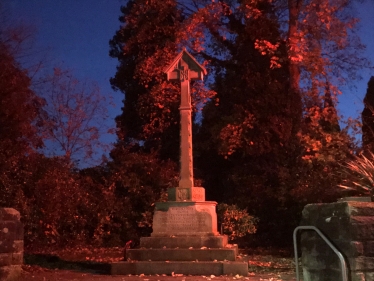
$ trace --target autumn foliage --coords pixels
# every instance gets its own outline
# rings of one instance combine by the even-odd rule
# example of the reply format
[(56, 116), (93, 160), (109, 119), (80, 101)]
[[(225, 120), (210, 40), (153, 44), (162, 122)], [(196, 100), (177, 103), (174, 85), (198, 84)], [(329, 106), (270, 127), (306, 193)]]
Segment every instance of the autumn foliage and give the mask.
[[(178, 150), (178, 135), (178, 86), (161, 79), (161, 60), (165, 66), (181, 47), (187, 47), (209, 71), (205, 84), (210, 91), (202, 90), (193, 95), (195, 113), (194, 136), (195, 175), (201, 179), (210, 199), (231, 204), (236, 204), (258, 218), (258, 237), (274, 243), (283, 243), (286, 237), (291, 237), (293, 228), (297, 225), (302, 208), (306, 203), (334, 201), (341, 194), (337, 186), (344, 178), (341, 165), (354, 151), (355, 147), (346, 127), (342, 128), (335, 107), (339, 93), (339, 86), (357, 77), (357, 70), (370, 64), (359, 53), (363, 48), (355, 33), (356, 19), (351, 12), (352, 1), (344, 0), (323, 1), (317, 0), (300, 1), (262, 0), (236, 1), (129, 1), (127, 6), (122, 8), (122, 26), (110, 42), (110, 55), (118, 60), (117, 71), (111, 82), (113, 87), (123, 92), (125, 97), (122, 115), (117, 118), (120, 144), (125, 146), (129, 143), (141, 143), (144, 151), (159, 150), (161, 159), (177, 160)], [(151, 22), (158, 28), (153, 33)]]
[[(105, 101), (96, 85), (79, 81), (69, 72), (56, 68), (53, 73), (38, 80), (41, 84), (37, 87), (27, 71), (16, 60), (10, 44), (0, 36), (0, 206), (14, 207), (20, 211), (25, 225), (25, 242), (28, 247), (39, 245), (91, 244), (104, 246), (123, 245), (130, 240), (135, 241), (151, 233), (153, 203), (166, 199), (166, 188), (175, 187), (178, 181), (180, 84), (166, 81), (163, 70), (182, 48), (186, 47), (209, 72), (205, 82), (191, 82), (193, 114), (194, 174), (206, 189), (207, 199), (221, 203), (218, 210), (223, 231), (234, 239), (242, 237), (241, 243), (289, 244), (304, 205), (313, 202), (330, 202), (342, 195), (338, 187), (347, 177), (341, 165), (354, 154), (356, 147), (347, 128), (342, 123), (336, 108), (341, 85), (357, 78), (357, 70), (369, 65), (359, 54), (363, 47), (355, 34), (356, 20), (351, 10), (352, 0), (268, 0), (222, 1), (130, 0), (121, 9), (121, 26), (110, 41), (110, 56), (119, 61), (110, 83), (123, 97), (122, 113), (116, 118), (116, 130), (101, 127), (99, 123), (107, 117)], [(77, 163), (85, 161), (102, 149), (100, 138), (102, 134), (115, 132), (118, 136), (108, 158), (97, 166), (82, 168)], [(370, 138), (370, 114), (365, 114), (364, 146)], [(369, 109), (371, 99), (368, 93), (366, 104)]]

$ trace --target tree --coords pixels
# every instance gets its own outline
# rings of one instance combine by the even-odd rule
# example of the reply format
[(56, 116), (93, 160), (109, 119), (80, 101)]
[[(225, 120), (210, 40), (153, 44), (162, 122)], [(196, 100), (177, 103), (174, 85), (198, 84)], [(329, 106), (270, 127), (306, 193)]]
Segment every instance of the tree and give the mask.
[[(340, 84), (358, 77), (357, 72), (360, 68), (369, 66), (368, 61), (364, 58), (360, 56), (360, 51), (365, 48), (361, 43), (355, 31), (357, 21), (352, 12), (353, 0), (335, 0), (331, 1), (311, 0), (288, 0), (287, 7), (289, 17), (287, 37), (288, 47), (288, 54), (290, 61), (290, 76), (292, 87), (301, 94), (301, 82), (306, 83), (308, 89), (313, 89), (314, 93), (324, 94), (325, 80), (329, 82), (331, 94), (336, 96), (339, 92), (338, 87)], [(283, 5), (282, 1), (277, 1), (279, 6)]]
[[(277, 242), (283, 241), (297, 223), (303, 205), (310, 202), (332, 201), (338, 196), (335, 187), (339, 182), (339, 161), (343, 161), (352, 151), (352, 143), (346, 130), (339, 127), (338, 116), (335, 106), (340, 82), (356, 77), (356, 71), (368, 62), (358, 54), (363, 47), (355, 37), (354, 29), (356, 21), (350, 10), (351, 0), (283, 0), (215, 1), (200, 0), (159, 3), (148, 1), (151, 5), (145, 6), (143, 1), (132, 1), (125, 11), (125, 24), (112, 41), (117, 46), (115, 55), (124, 63), (118, 68), (117, 77), (127, 77), (129, 82), (123, 83), (122, 89), (125, 93), (125, 106), (121, 121), (125, 123), (135, 119), (134, 127), (126, 126), (121, 129), (123, 140), (136, 140), (150, 151), (152, 147), (158, 149), (159, 145), (166, 147), (164, 140), (173, 136), (165, 130), (168, 119), (157, 112), (159, 106), (161, 111), (170, 110), (176, 116), (176, 100), (173, 108), (165, 99), (171, 91), (165, 91), (158, 95), (151, 89), (171, 89), (172, 84), (166, 84), (161, 78), (152, 80), (151, 66), (159, 65), (160, 56), (152, 56), (158, 48), (165, 51), (163, 38), (171, 38), (169, 45), (176, 50), (179, 44), (185, 46), (209, 68), (210, 94), (200, 95), (209, 99), (203, 110), (203, 117), (194, 141), (196, 163), (199, 170), (195, 174), (204, 180), (208, 198), (234, 203), (260, 218), (258, 231), (259, 235), (279, 233), (280, 228), (286, 236), (279, 235)], [(170, 3), (173, 7), (172, 24), (159, 30), (169, 30), (173, 27), (172, 37), (155, 37), (139, 15), (147, 15), (147, 22), (160, 23), (152, 17), (153, 13), (161, 14)], [(148, 47), (151, 51), (145, 55), (139, 51)], [(149, 88), (135, 88), (146, 84)], [(151, 138), (143, 132), (152, 132)], [(173, 96), (179, 89), (175, 85)], [(124, 114), (134, 114), (131, 119)], [(161, 19), (171, 19), (165, 15)], [(132, 42), (141, 43), (139, 47)]]
[(100, 92), (100, 90), (95, 83), (82, 82), (72, 76), (72, 72), (55, 68), (52, 76), (47, 77), (45, 83), (42, 83), (41, 96), (47, 101), (43, 108), (44, 112), (43, 135), (46, 140), (46, 147), (43, 151), (49, 156), (63, 155), (69, 162), (72, 160), (79, 161), (80, 158), (86, 161), (97, 161), (97, 154), (101, 153), (107, 149), (101, 138), (107, 134), (114, 133), (113, 129), (109, 128), (106, 121), (108, 117), (108, 109), (110, 102)]
[[(230, 5), (230, 12), (220, 14), (221, 23), (211, 26), (205, 23), (206, 17), (200, 21), (214, 41), (202, 53), (221, 74), (215, 77), (217, 100), (211, 100), (204, 109), (200, 141), (200, 176), (205, 179), (208, 194), (218, 200), (233, 200), (244, 208), (247, 203), (250, 213), (260, 217), (259, 235), (278, 233), (281, 228), (284, 234), (298, 223), (298, 214), (306, 203), (334, 200), (338, 195), (337, 185), (342, 180), (340, 165), (352, 151), (352, 142), (346, 130), (340, 130), (335, 104), (338, 90), (334, 74), (345, 72), (345, 78), (353, 76), (359, 65), (367, 65), (356, 53), (362, 46), (349, 36), (355, 20), (347, 13), (348, 1), (329, 1), (328, 5), (319, 1), (289, 1), (282, 7), (283, 1), (248, 1), (239, 3), (226, 1), (210, 5)], [(284, 23), (281, 15), (286, 11), (290, 20)], [(204, 163), (205, 159), (214, 159), (214, 167)], [(286, 216), (290, 219), (281, 227), (281, 218)], [(222, 152), (227, 158), (226, 162), (216, 154)], [(340, 29), (335, 35), (327, 32)], [(240, 56), (241, 45), (245, 52)], [(207, 13), (214, 10), (209, 6)]]
[(161, 160), (157, 152), (153, 151), (149, 152), (145, 152), (137, 145), (130, 147), (117, 143), (118, 147), (111, 152), (111, 156), (114, 160), (108, 163), (108, 167), (110, 174), (111, 189), (115, 197), (115, 202), (109, 216), (112, 223), (109, 229), (111, 234), (124, 242), (129, 240), (138, 241), (139, 237), (150, 235), (152, 223), (154, 206), (155, 202), (165, 201), (167, 197), (167, 188), (173, 187), (177, 186), (178, 180), (175, 163), (170, 160)]
[[(235, 162), (248, 168), (250, 162), (256, 163), (257, 169), (268, 169), (254, 161), (255, 158), (273, 158), (273, 163), (277, 161), (277, 157), (281, 151), (286, 151), (290, 148), (289, 143), (293, 141), (296, 135), (292, 133), (294, 125), (300, 122), (293, 112), (295, 105), (288, 91), (288, 70), (286, 66), (274, 69), (269, 68), (270, 59), (264, 56), (255, 47), (256, 42), (253, 38), (265, 38), (269, 41), (277, 41), (279, 37), (277, 22), (270, 20), (272, 12), (269, 6), (263, 6), (261, 16), (254, 18), (246, 18), (244, 13), (239, 11), (234, 14), (229, 14), (222, 22), (227, 22), (227, 32), (235, 39), (229, 41), (217, 36), (218, 46), (224, 45), (228, 55), (226, 60), (215, 60), (215, 65), (225, 70), (216, 74), (214, 88), (217, 92), (216, 99), (210, 100), (203, 110), (203, 119), (200, 131), (202, 135), (198, 138), (205, 146), (200, 146), (202, 159), (211, 159), (205, 154), (212, 150), (226, 158), (232, 167)], [(221, 175), (234, 172), (224, 166), (222, 173), (213, 173)], [(221, 187), (220, 181), (217, 177), (216, 185)], [(210, 174), (207, 170), (200, 175), (205, 178), (204, 174)], [(278, 50), (285, 52), (285, 45)], [(225, 191), (221, 190), (222, 197), (225, 198)], [(217, 166), (211, 167), (207, 169), (216, 169)], [(270, 170), (275, 170), (273, 166)]]
[[(245, 42), (247, 49), (254, 48), (265, 58), (262, 62), (253, 60), (253, 64), (265, 63), (271, 69), (287, 67), (289, 84), (287, 97), (292, 105), (290, 109), (294, 117), (290, 129), (291, 135), (295, 135), (302, 131), (301, 124), (306, 112), (304, 106), (310, 99), (319, 104), (325, 99), (325, 85), (328, 85), (330, 100), (334, 101), (339, 91), (338, 87), (341, 82), (357, 77), (357, 70), (361, 67), (368, 66), (368, 62), (358, 54), (364, 48), (355, 34), (355, 25), (357, 21), (352, 15), (350, 8), (353, 1), (341, 0), (328, 1), (312, 0), (269, 1), (268, 0), (239, 2), (235, 1), (222, 1), (210, 3), (206, 1), (198, 1), (199, 5), (180, 4), (187, 9), (191, 21), (186, 20), (188, 26), (185, 30), (193, 30), (185, 36), (191, 35), (196, 30), (203, 29), (202, 36), (208, 34), (209, 42), (200, 39), (199, 47), (191, 43), (191, 47), (203, 49), (202, 56), (209, 60), (214, 69), (225, 71), (235, 59), (232, 48), (237, 42), (238, 34), (245, 31), (252, 36), (250, 41)], [(225, 129), (231, 143), (236, 145), (240, 144), (240, 136), (237, 124)], [(243, 22), (251, 22), (257, 29), (252, 29), (248, 27), (235, 31), (235, 27), (241, 26)], [(249, 71), (247, 80), (252, 80), (256, 83), (262, 83), (254, 77)], [(251, 118), (250, 111), (246, 118)], [(331, 102), (330, 108), (334, 106)]]
[(364, 100), (364, 108), (362, 112), (362, 141), (363, 149), (366, 150), (374, 152), (374, 118), (373, 113), (374, 115), (374, 77), (371, 77), (368, 83), (368, 86), (366, 94)]
[(43, 105), (43, 100), (37, 97), (30, 87), (31, 81), (26, 70), (22, 69), (11, 54), (9, 45), (4, 42), (0, 41), (0, 160), (0, 189), (2, 194), (0, 201), (2, 206), (14, 206), (17, 195), (20, 191), (25, 177), (26, 172), (23, 168), (23, 161), (38, 148), (43, 146), (43, 140), (37, 135), (38, 129), (37, 127), (39, 114)]
[(117, 117), (116, 122), (119, 129), (119, 139), (127, 143), (145, 141), (146, 148), (150, 142), (153, 147), (158, 147), (160, 132), (167, 130), (170, 135), (176, 136), (178, 125), (176, 115), (178, 109), (177, 94), (177, 86), (170, 83), (164, 82), (162, 70), (167, 60), (171, 60), (176, 50), (175, 41), (176, 26), (179, 18), (174, 0), (166, 1), (129, 1), (126, 7), (121, 8), (123, 15), (120, 19), (123, 25), (110, 42), (110, 56), (119, 60), (116, 76), (111, 79), (111, 83), (114, 88), (121, 91), (125, 94), (124, 105), (122, 115)]
[[(178, 109), (179, 105), (180, 87), (179, 83), (165, 81), (163, 69), (177, 54), (181, 31), (180, 25), (183, 20), (175, 0), (159, 1), (154, 0), (148, 1), (142, 0), (128, 1), (127, 6), (121, 8), (123, 15), (120, 19), (123, 25), (110, 42), (110, 56), (118, 59), (119, 63), (116, 74), (111, 80), (111, 84), (115, 89), (120, 90), (125, 94), (124, 105), (122, 114), (116, 118), (117, 123), (119, 140), (127, 144), (142, 142), (144, 150), (159, 149), (161, 158), (171, 158), (177, 161), (179, 150), (179, 113)], [(198, 83), (193, 83), (192, 88), (193, 97), (192, 101), (194, 108), (204, 100), (212, 95), (212, 91), (207, 91)]]

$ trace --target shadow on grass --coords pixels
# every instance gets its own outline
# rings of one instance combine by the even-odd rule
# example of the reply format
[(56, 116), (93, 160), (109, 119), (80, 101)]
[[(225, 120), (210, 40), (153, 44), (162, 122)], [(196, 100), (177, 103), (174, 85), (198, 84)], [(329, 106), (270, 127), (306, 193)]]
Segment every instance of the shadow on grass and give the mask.
[(109, 263), (101, 263), (89, 261), (85, 262), (86, 261), (67, 261), (59, 258), (58, 256), (45, 254), (26, 254), (25, 252), (24, 259), (24, 264), (29, 265), (39, 266), (43, 268), (49, 269), (70, 270), (89, 273), (101, 274), (105, 275), (110, 274), (111, 267)]

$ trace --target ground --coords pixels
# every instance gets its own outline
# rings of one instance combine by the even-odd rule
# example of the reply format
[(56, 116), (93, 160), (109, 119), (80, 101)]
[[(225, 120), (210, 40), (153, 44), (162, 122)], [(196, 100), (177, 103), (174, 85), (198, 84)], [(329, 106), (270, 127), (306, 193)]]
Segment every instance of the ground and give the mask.
[(248, 276), (182, 276), (178, 275), (172, 276), (161, 275), (157, 276), (113, 276), (109, 275), (109, 264), (114, 261), (118, 261), (123, 260), (124, 249), (119, 247), (109, 248), (75, 247), (62, 250), (25, 250), (25, 263), (23, 266), (23, 275), (21, 280), (48, 281), (87, 281), (91, 280), (114, 281), (181, 281), (210, 280), (214, 281), (239, 280), (257, 281), (264, 280), (272, 281), (295, 280), (294, 264), (293, 259), (289, 251), (256, 249), (243, 250), (240, 256), (244, 261), (248, 261), (249, 268), (249, 272)]

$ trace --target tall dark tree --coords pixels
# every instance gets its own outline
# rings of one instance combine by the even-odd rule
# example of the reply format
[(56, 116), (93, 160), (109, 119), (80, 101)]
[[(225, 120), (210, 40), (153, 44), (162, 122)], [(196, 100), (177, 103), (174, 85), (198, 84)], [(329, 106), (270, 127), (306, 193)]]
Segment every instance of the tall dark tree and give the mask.
[[(208, 198), (237, 204), (247, 208), (251, 214), (260, 216), (259, 234), (279, 234), (281, 228), (285, 236), (278, 236), (282, 242), (292, 232), (304, 203), (335, 200), (338, 177), (333, 175), (337, 170), (337, 161), (344, 159), (349, 151), (349, 140), (347, 132), (338, 128), (338, 119), (334, 104), (338, 86), (332, 84), (335, 75), (353, 77), (358, 65), (365, 65), (366, 61), (355, 55), (362, 47), (357, 40), (350, 40), (355, 21), (347, 10), (352, 1), (340, 0), (325, 1), (311, 0), (210, 1), (206, 0), (182, 1), (134, 1), (123, 9), (123, 25), (111, 42), (111, 56), (120, 59), (117, 73), (111, 84), (125, 93), (123, 113), (116, 121), (120, 129), (118, 147), (131, 143), (138, 143), (142, 149), (158, 149), (163, 156), (178, 155), (178, 107), (179, 85), (163, 81), (162, 68), (174, 56), (180, 44), (185, 46), (209, 68), (210, 75), (205, 84), (211, 84), (212, 91), (203, 91), (194, 85), (197, 95), (193, 96), (194, 105), (202, 106), (203, 98), (209, 98), (203, 110), (202, 121), (194, 138), (196, 175), (203, 179)], [(171, 140), (175, 145), (169, 145)]]
[(13, 56), (8, 45), (0, 41), (0, 160), (0, 190), (1, 194), (0, 199), (0, 205), (14, 206), (16, 196), (24, 182), (27, 172), (23, 169), (27, 162), (27, 155), (33, 153), (36, 148), (41, 147), (43, 143), (37, 129), (39, 113), (44, 101), (37, 97), (30, 87), (31, 81), (26, 70), (22, 69)]
[[(208, 197), (220, 202), (235, 203), (248, 209), (249, 213), (260, 217), (258, 232), (263, 235), (272, 231), (269, 221), (278, 221), (276, 217), (282, 213), (280, 196), (288, 191), (280, 189), (281, 182), (290, 181), (290, 169), (296, 165), (297, 155), (300, 151), (296, 135), (299, 129), (300, 118), (295, 112), (302, 110), (301, 105), (294, 100), (289, 83), (289, 71), (286, 59), (281, 67), (270, 68), (271, 58), (263, 55), (257, 47), (258, 40), (264, 40), (274, 45), (280, 38), (279, 23), (275, 20), (272, 6), (265, 1), (257, 6), (260, 12), (258, 16), (248, 18), (241, 8), (226, 17), (227, 29), (234, 40), (223, 40), (216, 36), (214, 45), (223, 47), (229, 55), (226, 61), (216, 60), (217, 72), (214, 85), (217, 95), (204, 107), (202, 125), (197, 136), (197, 163), (206, 188)], [(286, 58), (286, 45), (278, 46), (278, 55)], [(289, 191), (293, 186), (287, 186)]]
[(112, 87), (124, 93), (124, 103), (122, 114), (116, 118), (119, 139), (124, 145), (143, 141), (143, 147), (147, 149), (160, 149), (170, 155), (178, 156), (178, 145), (173, 144), (173, 140), (178, 139), (178, 86), (164, 81), (163, 69), (176, 53), (176, 36), (180, 19), (175, 0), (157, 1), (134, 0), (128, 2), (127, 6), (121, 8), (123, 15), (119, 18), (123, 25), (110, 42), (110, 56), (119, 60), (116, 74), (111, 80)]
[[(351, 141), (346, 131), (340, 131), (334, 100), (338, 88), (328, 83), (327, 75), (320, 75), (327, 66), (317, 42), (316, 38), (324, 38), (331, 46), (342, 41), (345, 34), (341, 33), (326, 37), (323, 30), (330, 27), (319, 26), (317, 29), (312, 23), (320, 16), (306, 17), (305, 11), (317, 12), (312, 9), (314, 1), (288, 1), (291, 20), (287, 38), (281, 31), (282, 23), (280, 1), (256, 1), (249, 4), (233, 6), (221, 22), (220, 28), (225, 27), (223, 34), (208, 27), (212, 38), (210, 53), (203, 51), (203, 55), (216, 67), (217, 73), (214, 84), (217, 95), (216, 99), (210, 101), (204, 109), (202, 125), (197, 138), (198, 160), (200, 176), (204, 179), (208, 194), (214, 199), (234, 202), (248, 208), (250, 213), (260, 217), (258, 233), (263, 237), (271, 237), (271, 241), (282, 243), (284, 238), (292, 235), (292, 229), (297, 225), (300, 213), (304, 205), (308, 203), (334, 200), (338, 195), (337, 185), (340, 180), (339, 161), (344, 161), (351, 150)], [(334, 13), (332, 21), (335, 25), (350, 29), (350, 24), (340, 19), (340, 10)], [(299, 42), (300, 34), (308, 33), (323, 35), (311, 36), (300, 45), (292, 46), (293, 39)], [(302, 78), (307, 80), (307, 87), (303, 88), (299, 85)], [(348, 66), (336, 64), (332, 67), (343, 69)], [(207, 159), (211, 159), (215, 165), (211, 165)], [(353, 50), (346, 45), (348, 53)], [(331, 5), (339, 5), (338, 0)], [(330, 58), (335, 61), (334, 54)], [(309, 63), (314, 58), (314, 64)]]
[[(127, 7), (122, 7), (122, 15), (120, 19), (123, 25), (110, 42), (110, 55), (119, 61), (116, 74), (111, 80), (113, 88), (122, 91), (125, 96), (122, 114), (117, 117), (118, 136), (121, 144), (141, 143), (143, 149), (148, 150), (154, 149), (158, 150), (162, 158), (178, 159), (179, 151), (179, 123), (180, 83), (166, 81), (163, 70), (181, 49), (183, 43), (188, 30), (182, 25), (183, 17), (175, 0), (158, 1), (134, 0), (128, 2)], [(192, 105), (194, 109), (212, 95), (211, 91), (206, 90), (200, 83), (191, 83)]]
[(362, 140), (363, 148), (372, 152), (374, 152), (374, 77), (372, 76), (369, 81), (367, 91), (364, 100), (364, 108), (362, 112)]
[(327, 81), (325, 87), (325, 92), (323, 98), (323, 109), (324, 113), (321, 121), (321, 125), (324, 131), (329, 132), (340, 132), (341, 130), (339, 123), (338, 113), (337, 112), (333, 98), (333, 96), (331, 92), (330, 85)]

